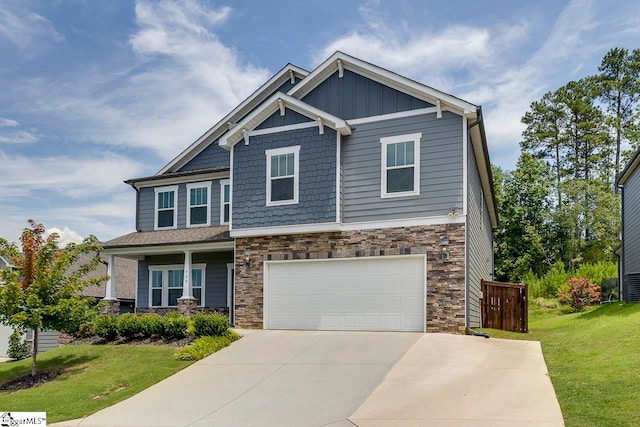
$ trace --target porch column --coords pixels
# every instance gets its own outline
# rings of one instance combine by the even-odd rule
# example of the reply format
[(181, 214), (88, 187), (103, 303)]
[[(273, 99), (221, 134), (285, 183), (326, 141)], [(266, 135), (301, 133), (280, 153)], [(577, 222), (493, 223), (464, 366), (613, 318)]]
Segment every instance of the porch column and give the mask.
[(107, 274), (108, 278), (106, 282), (105, 291), (105, 295), (104, 300), (108, 301), (112, 301), (117, 300), (115, 293), (115, 282), (113, 273), (114, 257), (113, 255), (108, 255), (107, 262)]
[(114, 255), (107, 255), (107, 274), (108, 278), (105, 285), (105, 297), (102, 299), (107, 303), (103, 311), (107, 314), (118, 314), (120, 307), (120, 303), (116, 297), (115, 289), (114, 268)]
[(193, 313), (197, 310), (197, 300), (193, 296), (191, 278), (192, 254), (190, 250), (184, 250), (184, 256), (185, 254), (183, 272), (184, 270), (183, 283), (183, 294), (178, 300), (178, 311), (184, 314), (189, 315)]

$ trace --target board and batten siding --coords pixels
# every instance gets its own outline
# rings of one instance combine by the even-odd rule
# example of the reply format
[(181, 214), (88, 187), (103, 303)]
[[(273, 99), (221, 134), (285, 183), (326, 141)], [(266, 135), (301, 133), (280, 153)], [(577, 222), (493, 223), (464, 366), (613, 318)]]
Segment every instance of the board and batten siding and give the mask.
[(434, 105), (389, 87), (349, 70), (344, 70), (344, 74), (341, 79), (337, 71), (321, 83), (309, 93), (303, 97), (302, 101), (329, 113), (346, 120), (392, 113), (430, 107)]
[(276, 127), (296, 124), (309, 122), (313, 121), (308, 117), (290, 109), (286, 109), (284, 117), (281, 115), (279, 110), (275, 112), (258, 126), (257, 127), (258, 130), (263, 129)]
[(481, 280), (491, 280), (493, 271), (493, 236), (491, 224), (476, 162), (471, 143), (468, 143), (468, 178), (467, 233), (467, 280), (469, 315), (470, 327), (481, 327), (481, 304), (480, 300), (481, 292)]
[[(461, 117), (453, 113), (444, 111), (440, 119), (433, 113), (357, 125), (351, 136), (343, 137), (342, 154), (344, 177), (343, 183), (344, 189), (343, 223), (356, 222), (428, 217), (448, 214), (453, 207), (462, 212), (463, 201), (463, 122)], [(382, 167), (381, 169), (382, 149), (380, 138), (414, 133), (422, 133), (420, 144), (420, 194), (413, 196), (386, 198), (381, 198)]]
[[(206, 264), (205, 279), (205, 307), (227, 307), (227, 263), (233, 263), (233, 254), (230, 252), (214, 252), (212, 253), (196, 253), (192, 254), (192, 264)], [(143, 261), (138, 261), (138, 283), (136, 303), (139, 308), (147, 308), (149, 305), (149, 266), (174, 265), (184, 265), (184, 255), (178, 254), (171, 255), (165, 255), (149, 256)]]
[[(139, 190), (138, 217), (138, 228), (142, 231), (150, 231), (154, 230), (155, 205), (155, 192), (154, 187), (144, 187)], [(210, 203), (210, 226), (216, 226), (220, 225), (220, 179), (216, 179), (208, 181), (194, 181), (197, 182), (212, 182), (211, 186)], [(186, 228), (187, 224), (187, 196), (188, 198), (186, 183), (178, 184), (177, 228)], [(160, 185), (157, 187), (162, 187), (165, 185)], [(220, 148), (217, 149), (224, 151)]]
[[(251, 228), (336, 222), (336, 131), (328, 127), (324, 127), (324, 134), (320, 135), (318, 127), (313, 127), (263, 135), (250, 136), (249, 146), (241, 142), (234, 146), (232, 228), (236, 230)], [(299, 158), (299, 200), (297, 204), (274, 206), (266, 206), (266, 150), (300, 145)]]

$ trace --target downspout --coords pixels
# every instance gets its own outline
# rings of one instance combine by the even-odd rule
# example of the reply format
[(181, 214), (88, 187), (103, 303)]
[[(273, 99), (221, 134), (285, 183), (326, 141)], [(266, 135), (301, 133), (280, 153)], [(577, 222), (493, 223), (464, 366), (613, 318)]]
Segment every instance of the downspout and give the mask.
[(136, 191), (136, 205), (135, 224), (135, 228), (137, 232), (140, 232), (141, 230), (139, 226), (139, 217), (140, 197), (140, 188), (136, 187), (135, 183), (131, 183), (132, 188)]
[[(470, 304), (468, 296), (468, 280), (469, 276), (468, 272), (468, 257), (466, 257), (465, 270), (467, 283), (465, 283), (466, 294), (465, 297), (465, 330), (468, 335), (483, 337), (488, 339), (492, 336), (489, 333), (479, 332), (472, 329), (470, 325)], [(465, 144), (469, 145), (471, 138), (471, 130), (475, 125), (480, 125), (480, 131), (482, 140), (485, 141), (486, 137), (484, 131), (482, 111), (482, 107), (477, 107), (477, 120), (467, 125), (467, 140)], [(468, 254), (469, 231), (469, 227), (466, 227), (466, 236), (465, 249)], [(485, 158), (489, 158), (488, 157), (485, 152)], [(467, 156), (467, 163), (469, 160), (469, 156)], [(486, 144), (483, 145), (486, 151)], [(464, 166), (468, 168), (468, 164)], [(489, 167), (489, 175), (491, 171)]]

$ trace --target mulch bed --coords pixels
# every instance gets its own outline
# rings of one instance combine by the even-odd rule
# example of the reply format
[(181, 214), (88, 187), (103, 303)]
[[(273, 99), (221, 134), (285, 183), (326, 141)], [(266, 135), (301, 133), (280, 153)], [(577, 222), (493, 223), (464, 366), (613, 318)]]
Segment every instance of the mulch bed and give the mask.
[(60, 374), (56, 371), (44, 370), (37, 371), (36, 376), (31, 376), (31, 374), (28, 374), (10, 381), (1, 385), (0, 386), (0, 390), (5, 391), (13, 391), (17, 390), (26, 389), (38, 386), (57, 377)]
[(119, 338), (113, 341), (108, 341), (103, 338), (96, 336), (73, 339), (68, 345), (92, 344), (90, 345), (118, 345), (122, 344), (135, 345), (167, 345), (175, 347), (183, 347), (190, 344), (195, 339), (192, 337), (187, 337), (175, 340), (164, 340), (160, 338), (145, 338), (141, 337), (129, 339)]

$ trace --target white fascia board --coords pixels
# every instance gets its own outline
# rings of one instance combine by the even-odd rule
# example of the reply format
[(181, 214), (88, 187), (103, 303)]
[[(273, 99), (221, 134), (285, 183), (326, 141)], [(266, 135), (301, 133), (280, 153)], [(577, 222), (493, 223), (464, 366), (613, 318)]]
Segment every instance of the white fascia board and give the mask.
[(616, 181), (616, 185), (620, 186), (624, 186), (626, 182), (633, 174), (640, 164), (640, 150), (637, 150), (632, 159), (623, 170)]
[(324, 80), (318, 77), (327, 76), (327, 71), (330, 71), (329, 75), (338, 69), (337, 60), (341, 61), (344, 68), (365, 76), (371, 79), (434, 104), (438, 101), (464, 113), (476, 110), (476, 106), (466, 101), (390, 71), (341, 52), (337, 51), (329, 58), (306, 76), (304, 80), (290, 90), (287, 94), (298, 98), (302, 98)]
[(211, 137), (223, 127), (228, 126), (228, 122), (232, 122), (238, 119), (238, 115), (242, 115), (246, 113), (245, 108), (249, 106), (266, 91), (273, 87), (279, 86), (289, 79), (291, 71), (303, 80), (309, 73), (309, 72), (292, 64), (288, 64), (255, 91), (233, 110), (212, 127), (182, 152), (159, 171), (156, 174), (160, 175), (183, 165), (200, 153), (211, 142)]
[(243, 131), (252, 131), (272, 114), (279, 109), (281, 102), (285, 107), (304, 115), (314, 120), (321, 119), (323, 123), (339, 132), (343, 135), (351, 135), (351, 126), (346, 121), (342, 119), (290, 96), (282, 93), (275, 93), (259, 107), (255, 109), (232, 129), (220, 137), (219, 146), (228, 150), (239, 141), (243, 138)]
[(336, 232), (341, 231), (341, 225), (337, 223), (321, 223), (317, 224), (306, 224), (266, 227), (230, 230), (230, 235), (235, 238), (240, 237), (251, 237), (275, 235), (284, 235), (308, 233), (331, 232)]
[(186, 250), (190, 250), (194, 253), (205, 252), (213, 252), (230, 251), (234, 249), (234, 242), (231, 240), (227, 241), (221, 242), (195, 243), (173, 245), (157, 245), (129, 247), (124, 247), (106, 248), (101, 252), (107, 255), (112, 255), (125, 257), (129, 258), (150, 255), (177, 253), (182, 253)]
[(483, 191), (493, 229), (497, 227), (497, 213), (495, 210), (495, 205), (491, 199), (492, 189), (492, 184), (489, 178), (489, 168), (491, 167), (484, 155), (484, 149), (482, 145), (482, 138), (477, 125), (470, 129), (470, 136), (472, 144), (474, 157), (480, 177)]

